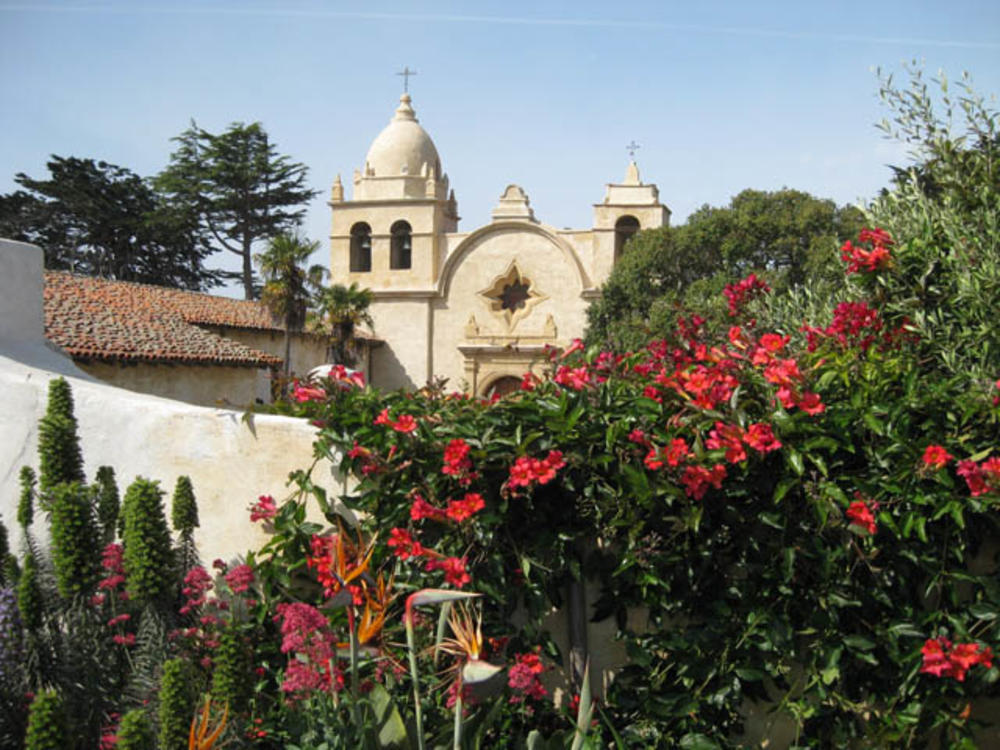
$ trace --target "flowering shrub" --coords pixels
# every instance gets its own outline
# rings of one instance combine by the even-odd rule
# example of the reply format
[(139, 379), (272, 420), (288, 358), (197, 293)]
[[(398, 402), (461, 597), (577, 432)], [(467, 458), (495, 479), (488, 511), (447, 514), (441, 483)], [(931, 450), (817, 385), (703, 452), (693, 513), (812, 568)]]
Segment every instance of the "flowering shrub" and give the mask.
[[(631, 657), (607, 695), (603, 716), (627, 742), (641, 746), (702, 737), (723, 745), (739, 736), (745, 699), (778, 701), (796, 717), (803, 737), (888, 744), (946, 729), (955, 736), (969, 730), (970, 722), (950, 719), (952, 689), (934, 676), (962, 677), (967, 696), (991, 695), (995, 678), (989, 649), (1000, 601), (988, 573), (972, 573), (955, 549), (974, 556), (1000, 499), (1000, 457), (993, 456), (997, 416), (991, 397), (954, 380), (949, 394), (920, 376), (932, 365), (916, 311), (885, 296), (922, 246), (894, 241), (883, 229), (863, 232), (847, 261), (854, 297), (833, 307), (831, 324), (772, 328), (764, 284), (752, 277), (728, 289), (735, 324), (726, 332), (711, 331), (697, 317), (680, 320), (675, 336), (627, 354), (591, 351), (553, 352), (549, 377), (532, 377), (527, 388), (501, 399), (481, 400), (429, 389), (413, 394), (335, 389), (303, 410), (321, 427), (318, 453), (342, 455), (342, 467), (359, 481), (348, 502), (366, 512), (368, 533), (386, 539), (386, 547), (372, 552), (371, 565), (394, 564), (397, 577), (444, 573), (444, 587), (483, 592), (484, 630), (509, 637), (517, 655), (506, 678), (515, 706), (531, 707), (533, 721), (552, 730), (557, 720), (538, 680), (545, 664), (568, 665), (541, 621), (551, 606), (565, 606), (581, 577), (601, 583), (589, 616), (629, 622), (628, 611), (641, 606), (652, 614), (645, 629), (621, 629)], [(928, 638), (945, 624), (977, 647), (942, 647), (947, 668), (925, 661)], [(963, 426), (950, 425), (937, 403), (966, 403)], [(506, 718), (513, 737), (532, 726), (524, 713)], [(528, 616), (518, 631), (508, 624), (515, 607)], [(742, 302), (755, 295), (754, 319), (746, 319)], [(963, 594), (949, 581), (963, 580)]]

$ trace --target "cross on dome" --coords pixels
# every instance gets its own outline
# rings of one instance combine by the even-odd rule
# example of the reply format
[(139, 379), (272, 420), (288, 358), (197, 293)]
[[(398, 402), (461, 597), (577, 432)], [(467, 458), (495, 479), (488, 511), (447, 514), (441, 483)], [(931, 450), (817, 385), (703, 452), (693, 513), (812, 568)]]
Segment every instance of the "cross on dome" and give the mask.
[(416, 71), (411, 71), (408, 66), (404, 66), (404, 70), (395, 74), (404, 77), (404, 93), (408, 93), (408, 80), (409, 76), (418, 74)]

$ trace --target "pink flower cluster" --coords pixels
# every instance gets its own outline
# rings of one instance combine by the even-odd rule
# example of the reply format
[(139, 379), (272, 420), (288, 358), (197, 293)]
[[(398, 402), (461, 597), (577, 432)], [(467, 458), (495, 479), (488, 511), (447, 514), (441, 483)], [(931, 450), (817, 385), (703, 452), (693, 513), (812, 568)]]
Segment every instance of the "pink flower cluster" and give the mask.
[(546, 484), (555, 478), (558, 470), (567, 465), (560, 450), (551, 450), (544, 459), (540, 459), (527, 456), (518, 457), (510, 470), (508, 485), (512, 488), (532, 486), (536, 482), (541, 485)]
[(281, 652), (290, 655), (281, 689), (295, 699), (306, 699), (314, 692), (340, 691), (344, 686), (344, 674), (335, 666), (336, 650), (335, 640), (329, 629), (326, 617), (316, 608), (301, 602), (277, 604), (275, 622), (280, 621), (282, 638)]
[(836, 341), (838, 345), (844, 349), (859, 349), (865, 353), (876, 341), (880, 341), (880, 350), (896, 345), (904, 335), (906, 322), (898, 328), (887, 330), (879, 312), (863, 302), (841, 302), (835, 307), (832, 323), (825, 328), (803, 325), (801, 330), (806, 333), (809, 352), (815, 351), (823, 340)]
[(926, 640), (921, 650), (922, 658), (921, 672), (940, 677), (952, 677), (962, 683), (968, 671), (974, 666), (978, 664), (988, 669), (992, 667), (992, 650), (975, 643), (962, 643), (954, 645), (943, 636)]
[(515, 655), (515, 664), (508, 671), (508, 687), (517, 692), (509, 698), (511, 703), (520, 703), (529, 698), (539, 700), (547, 696), (548, 692), (540, 680), (540, 675), (546, 670), (537, 652), (530, 652)]
[(562, 364), (557, 370), (553, 378), (554, 382), (565, 387), (578, 391), (583, 390), (591, 384), (591, 377), (588, 367), (584, 365), (574, 368)]
[(126, 580), (123, 562), (123, 546), (118, 543), (110, 543), (102, 550), (102, 560), (101, 564), (104, 571), (104, 576), (98, 584), (99, 592), (89, 599), (92, 606), (99, 606), (105, 603), (109, 594), (113, 596), (117, 593), (117, 598), (122, 601), (128, 601), (128, 594), (124, 587)]
[(250, 507), (250, 522), (267, 521), (275, 517), (277, 513), (277, 508), (276, 503), (272, 496), (268, 495), (261, 495), (258, 499), (257, 503)]

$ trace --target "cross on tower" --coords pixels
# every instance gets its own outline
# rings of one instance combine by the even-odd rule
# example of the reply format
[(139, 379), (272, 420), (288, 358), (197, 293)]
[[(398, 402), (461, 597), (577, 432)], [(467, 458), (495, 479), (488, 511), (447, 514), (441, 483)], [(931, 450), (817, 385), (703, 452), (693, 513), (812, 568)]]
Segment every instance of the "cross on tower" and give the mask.
[(404, 77), (404, 93), (408, 93), (408, 80), (409, 76), (418, 74), (417, 72), (409, 69), (406, 65), (402, 71), (395, 74)]
[(640, 148), (639, 144), (635, 143), (634, 138), (626, 147), (629, 153), (631, 161), (634, 161), (635, 157), (635, 151)]

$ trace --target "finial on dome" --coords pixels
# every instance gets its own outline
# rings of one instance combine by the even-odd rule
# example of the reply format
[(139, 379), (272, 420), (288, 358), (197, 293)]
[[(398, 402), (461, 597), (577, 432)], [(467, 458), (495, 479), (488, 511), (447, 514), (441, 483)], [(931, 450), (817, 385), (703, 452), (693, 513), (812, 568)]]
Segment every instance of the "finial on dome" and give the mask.
[(627, 168), (623, 184), (628, 185), (641, 185), (639, 171), (636, 163), (633, 159), (629, 164)]
[(400, 96), (400, 105), (396, 110), (394, 120), (402, 120), (417, 121), (414, 110), (411, 105), (411, 96), (407, 93), (405, 93)]

